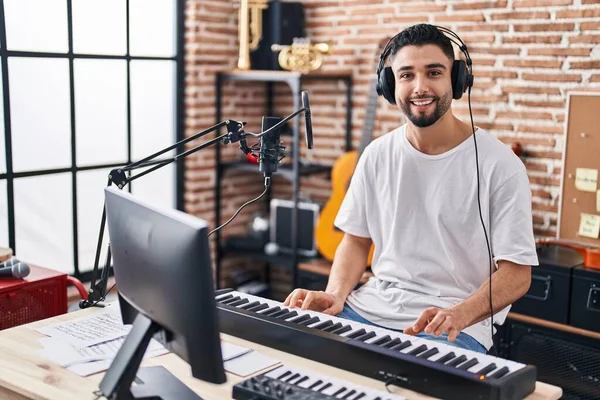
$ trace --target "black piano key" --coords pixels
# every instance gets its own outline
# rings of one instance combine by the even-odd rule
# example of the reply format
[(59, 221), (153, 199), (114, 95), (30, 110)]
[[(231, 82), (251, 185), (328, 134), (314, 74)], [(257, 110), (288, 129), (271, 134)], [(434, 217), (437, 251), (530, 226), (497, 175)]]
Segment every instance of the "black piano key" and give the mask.
[(228, 303), (228, 305), (237, 307), (238, 306), (249, 302), (250, 301), (246, 298), (232, 302)]
[(307, 388), (310, 390), (311, 390), (318, 386), (322, 384), (323, 382), (322, 380), (318, 380), (312, 384)]
[(509, 372), (509, 368), (505, 366), (501, 368), (489, 377), (490, 378), (498, 379), (503, 377), (504, 376)]
[(331, 395), (334, 397), (335, 397), (344, 392), (347, 390), (345, 387), (343, 387), (341, 388)]
[(225, 300), (221, 301), (221, 304), (228, 304), (230, 303), (241, 299), (242, 298), (238, 296), (234, 296), (236, 297), (229, 298)]
[(390, 348), (402, 342), (401, 341), (401, 340), (397, 338), (395, 338), (381, 346), (385, 348)]
[(232, 294), (228, 294), (226, 295), (221, 298), (217, 299), (217, 302), (223, 303), (222, 302), (227, 300), (233, 298), (233, 295)]
[(317, 317), (313, 317), (309, 319), (304, 321), (301, 323), (299, 324), (302, 325), (307, 326), (315, 323), (320, 321), (321, 320)]
[(478, 375), (486, 375), (497, 368), (496, 364), (495, 363), (491, 363), (476, 373)]
[(330, 332), (339, 335), (349, 331), (352, 329), (350, 325), (346, 325), (333, 331)]
[(423, 353), (422, 353), (417, 356), (418, 358), (422, 358), (426, 359), (438, 353), (440, 351), (436, 348), (431, 348)]
[(346, 336), (347, 338), (354, 339), (366, 333), (365, 329), (361, 328), (362, 329), (359, 329)]
[(357, 392), (355, 391), (357, 390), (352, 389), (354, 390), (351, 390), (342, 397), (342, 399), (348, 399)]
[(352, 400), (359, 400), (366, 396), (366, 393), (363, 392), (361, 393), (356, 397)]
[(300, 374), (296, 373), (293, 374), (293, 375), (288, 378), (287, 378), (283, 381), (287, 382), (291, 382), (290, 381), (299, 377), (300, 377)]
[(443, 356), (437, 360), (435, 361), (442, 364), (452, 359), (456, 356), (455, 353), (451, 352)]
[(333, 325), (333, 321), (329, 320), (327, 320), (311, 328), (315, 329), (324, 330), (326, 330), (324, 329)]
[(376, 336), (376, 333), (371, 331), (372, 332), (368, 332), (360, 336), (355, 338), (356, 340), (363, 341), (363, 342)]
[(370, 344), (372, 344), (377, 346), (381, 346), (384, 345), (393, 339), (388, 335), (387, 335), (380, 338)]
[(415, 356), (427, 350), (427, 346), (425, 345), (421, 345), (417, 347), (409, 352), (408, 354), (411, 355)]
[(309, 379), (309, 377), (307, 376), (304, 376), (300, 379), (293, 384), (298, 385), (303, 382)]
[(247, 304), (245, 304), (239, 307), (239, 308), (248, 310), (247, 309), (255, 306), (261, 304), (257, 301), (255, 301)]
[(288, 311), (288, 312), (283, 314), (279, 314), (276, 318), (284, 320), (297, 316), (299, 314), (295, 311)]
[(291, 371), (287, 371), (281, 375), (276, 378), (279, 380), (280, 380), (285, 377), (291, 374)]
[(391, 347), (390, 350), (393, 350), (400, 351), (412, 345), (411, 341), (408, 340), (401, 343)]
[(333, 385), (330, 383), (326, 383), (326, 384), (319, 388), (318, 391), (321, 392), (326, 389), (330, 387), (331, 386)]
[(373, 400), (382, 400), (381, 397), (377, 397)]
[(280, 307), (276, 306), (267, 310), (260, 315), (264, 315), (269, 316), (275, 313), (280, 311), (281, 309)]
[(309, 314), (305, 314), (291, 320), (288, 322), (299, 323), (300, 323), (307, 320), (311, 318)]
[(270, 315), (271, 317), (275, 318), (279, 318), (280, 315), (284, 315), (289, 313), (290, 312), (289, 309), (285, 308), (281, 308), (280, 311), (278, 311)]
[(446, 364), (448, 366), (456, 367), (457, 366), (461, 363), (467, 360), (467, 357), (464, 355), (462, 355), (458, 357)]
[(268, 308), (269, 307), (268, 304), (264, 303), (263, 303), (256, 306), (250, 308), (246, 308), (247, 311), (257, 312)]
[(342, 324), (340, 323), (335, 323), (335, 324), (328, 327), (322, 329), (323, 331), (328, 332), (333, 332), (338, 329), (342, 328)]
[(458, 369), (465, 370), (466, 370), (477, 364), (478, 364), (479, 361), (475, 358), (473, 358), (464, 363), (459, 366)]

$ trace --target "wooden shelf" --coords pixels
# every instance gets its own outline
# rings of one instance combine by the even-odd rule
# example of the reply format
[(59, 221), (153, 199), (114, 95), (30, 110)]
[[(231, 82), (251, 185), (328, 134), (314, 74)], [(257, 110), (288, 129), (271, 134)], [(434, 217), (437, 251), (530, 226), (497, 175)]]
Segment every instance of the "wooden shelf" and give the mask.
[(559, 323), (538, 318), (513, 312), (509, 312), (508, 318), (519, 321), (531, 324), (537, 325), (578, 335), (600, 340), (600, 333), (579, 328)]
[[(298, 268), (303, 271), (310, 272), (319, 275), (325, 276), (329, 276), (331, 267), (331, 262), (327, 260), (323, 259), (317, 259), (306, 262), (298, 262)], [(360, 280), (360, 284), (365, 284), (368, 280), (373, 274), (370, 270), (366, 270)]]

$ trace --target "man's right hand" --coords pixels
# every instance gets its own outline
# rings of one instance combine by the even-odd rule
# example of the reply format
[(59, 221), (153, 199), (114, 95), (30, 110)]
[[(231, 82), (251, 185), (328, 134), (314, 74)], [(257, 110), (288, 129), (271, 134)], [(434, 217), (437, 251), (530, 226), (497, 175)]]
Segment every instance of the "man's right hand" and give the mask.
[(307, 310), (307, 309), (320, 312), (331, 315), (337, 315), (343, 310), (344, 304), (344, 300), (339, 296), (321, 291), (314, 291), (303, 289), (295, 289), (286, 299), (283, 304), (291, 308), (299, 307), (303, 310)]

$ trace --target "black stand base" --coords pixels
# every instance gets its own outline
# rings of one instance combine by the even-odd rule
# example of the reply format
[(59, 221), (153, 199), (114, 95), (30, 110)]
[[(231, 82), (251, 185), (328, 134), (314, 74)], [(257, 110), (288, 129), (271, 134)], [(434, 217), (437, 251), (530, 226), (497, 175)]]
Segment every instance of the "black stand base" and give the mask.
[(166, 369), (158, 366), (159, 367), (145, 367), (138, 370), (136, 382), (141, 381), (143, 383), (137, 383), (131, 387), (132, 399), (142, 400), (202, 400), (202, 399)]

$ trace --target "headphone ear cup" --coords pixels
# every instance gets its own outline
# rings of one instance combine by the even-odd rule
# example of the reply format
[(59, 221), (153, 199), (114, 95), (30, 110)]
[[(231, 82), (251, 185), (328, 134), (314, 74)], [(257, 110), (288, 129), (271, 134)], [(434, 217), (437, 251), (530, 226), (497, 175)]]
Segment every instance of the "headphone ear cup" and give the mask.
[(467, 88), (467, 70), (466, 63), (462, 60), (454, 60), (453, 66), (451, 74), (452, 85), (453, 95), (453, 99), (460, 99)]
[(393, 72), (391, 67), (384, 67), (380, 72), (378, 78), (377, 89), (377, 93), (382, 96), (392, 105), (396, 105), (395, 96), (395, 80)]

